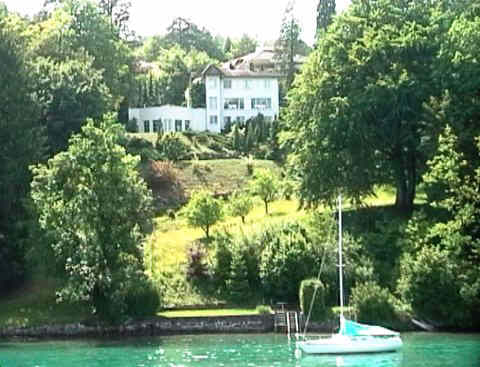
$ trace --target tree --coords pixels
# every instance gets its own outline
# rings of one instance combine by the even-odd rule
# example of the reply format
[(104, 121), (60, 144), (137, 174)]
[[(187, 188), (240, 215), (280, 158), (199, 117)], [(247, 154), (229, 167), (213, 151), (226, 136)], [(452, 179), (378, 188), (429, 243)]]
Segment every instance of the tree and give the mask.
[(317, 38), (320, 32), (326, 32), (327, 28), (331, 23), (336, 11), (336, 4), (335, 0), (319, 0), (317, 7), (317, 14), (316, 33)]
[(253, 178), (249, 183), (252, 194), (257, 195), (261, 198), (264, 203), (266, 216), (268, 213), (268, 204), (274, 200), (278, 192), (279, 185), (276, 176), (270, 171), (263, 169), (259, 169), (261, 170), (256, 170)]
[(295, 0), (290, 0), (287, 5), (282, 22), (279, 39), (277, 41), (275, 47), (275, 57), (279, 65), (280, 71), (285, 75), (285, 86), (286, 90), (289, 90), (295, 76), (295, 57), (299, 52), (301, 42), (300, 38), (301, 28), (298, 21), (293, 14)]
[(164, 41), (168, 49), (169, 48), (176, 45), (188, 52), (192, 50), (202, 51), (207, 53), (209, 57), (219, 60), (223, 60), (224, 56), (221, 45), (217, 43), (211, 34), (207, 29), (198, 27), (197, 25), (181, 17), (178, 17), (173, 20), (171, 24), (167, 29), (167, 33), (164, 37)]
[(439, 40), (431, 36), (440, 21), (431, 18), (431, 6), (429, 2), (416, 2), (387, 0), (379, 2), (354, 2), (347, 13), (338, 16), (304, 66), (296, 84), (289, 96), (289, 104), (286, 118), (289, 132), (284, 140), (293, 150), (292, 160), (302, 181), (301, 192), (303, 200), (313, 203), (332, 200), (340, 190), (357, 200), (372, 192), (375, 184), (389, 184), (396, 187), (396, 207), (407, 212), (412, 210), (417, 185), (425, 159), (424, 141), (428, 141), (436, 127), (424, 120), (424, 107), (436, 93), (431, 76), (431, 66), (439, 50)]
[(207, 239), (209, 239), (210, 229), (214, 224), (221, 220), (223, 216), (221, 202), (213, 197), (212, 194), (206, 191), (198, 191), (193, 194), (190, 200), (184, 209), (184, 211), (188, 224), (194, 227), (200, 227), (205, 233)]
[(230, 58), (235, 58), (246, 55), (255, 51), (258, 45), (258, 41), (247, 34), (243, 34), (239, 40), (235, 40), (232, 45), (230, 53), (226, 55)]
[(240, 217), (244, 225), (245, 223), (245, 218), (252, 209), (253, 207), (253, 200), (248, 193), (235, 191), (230, 199), (229, 210), (231, 215), (235, 217)]
[(128, 312), (130, 295), (137, 288), (148, 286), (143, 270), (142, 242), (152, 227), (153, 206), (151, 194), (137, 170), (139, 158), (126, 154), (124, 148), (118, 144), (125, 130), (110, 118), (96, 124), (90, 119), (80, 133), (71, 137), (67, 151), (57, 154), (45, 164), (40, 164), (32, 168), (34, 176), (31, 195), (38, 214), (41, 228), (48, 233), (51, 239), (49, 245), (53, 251), (58, 268), (62, 270), (64, 283), (57, 293), (58, 301), (88, 302), (102, 318), (115, 318)]
[(6, 14), (0, 17), (0, 86), (0, 97), (3, 102), (0, 108), (0, 270), (0, 292), (12, 289), (22, 281), (25, 273), (25, 241), (26, 225), (29, 218), (25, 204), (28, 195), (31, 176), (28, 166), (41, 160), (45, 152), (45, 144), (44, 131), (37, 122), (39, 111), (33, 95), (31, 70), (27, 62), (25, 41), (21, 35), (24, 29), (17, 22), (17, 17)]
[(103, 77), (101, 72), (93, 68), (92, 57), (69, 59), (58, 63), (48, 58), (38, 57), (35, 62), (34, 68), (35, 74), (34, 85), (38, 102), (41, 107), (41, 114), (40, 121), (46, 128), (48, 139), (49, 151), (51, 155), (63, 150), (67, 147), (69, 137), (74, 133), (79, 132), (87, 117), (98, 119), (113, 108), (112, 98), (107, 87), (103, 82)]

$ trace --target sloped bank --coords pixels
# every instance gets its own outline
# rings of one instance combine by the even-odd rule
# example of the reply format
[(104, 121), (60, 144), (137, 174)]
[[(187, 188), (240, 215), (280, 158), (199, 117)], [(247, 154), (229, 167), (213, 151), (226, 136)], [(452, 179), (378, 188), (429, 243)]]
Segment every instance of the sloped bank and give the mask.
[(149, 336), (174, 334), (189, 333), (261, 333), (273, 331), (274, 327), (273, 317), (269, 315), (252, 315), (250, 316), (229, 316), (207, 317), (151, 318), (152, 319), (124, 323), (116, 326), (94, 325), (90, 325), (79, 323), (59, 325), (48, 325), (35, 327), (23, 328), (8, 327), (0, 329), (0, 338), (81, 338), (86, 337)]

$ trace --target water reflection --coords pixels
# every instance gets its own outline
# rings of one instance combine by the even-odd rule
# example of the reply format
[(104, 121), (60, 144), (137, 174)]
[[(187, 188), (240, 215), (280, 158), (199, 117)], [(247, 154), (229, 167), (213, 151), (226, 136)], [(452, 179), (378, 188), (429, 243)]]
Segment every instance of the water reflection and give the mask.
[(378, 367), (394, 367), (401, 366), (403, 357), (402, 352), (396, 352), (394, 353), (359, 354), (339, 356), (331, 355), (303, 355), (298, 362), (297, 367), (325, 367), (329, 366), (342, 367), (369, 367), (373, 366)]

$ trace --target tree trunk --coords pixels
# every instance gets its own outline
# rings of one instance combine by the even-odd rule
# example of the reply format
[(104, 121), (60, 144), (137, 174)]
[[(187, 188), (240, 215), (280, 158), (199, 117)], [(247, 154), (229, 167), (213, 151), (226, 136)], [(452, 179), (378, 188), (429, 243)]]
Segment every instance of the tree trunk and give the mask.
[(396, 198), (395, 205), (397, 209), (406, 214), (410, 214), (413, 210), (413, 204), (416, 192), (416, 181), (417, 177), (416, 168), (416, 156), (414, 150), (409, 150), (406, 152), (399, 155), (398, 163), (395, 170), (396, 180)]

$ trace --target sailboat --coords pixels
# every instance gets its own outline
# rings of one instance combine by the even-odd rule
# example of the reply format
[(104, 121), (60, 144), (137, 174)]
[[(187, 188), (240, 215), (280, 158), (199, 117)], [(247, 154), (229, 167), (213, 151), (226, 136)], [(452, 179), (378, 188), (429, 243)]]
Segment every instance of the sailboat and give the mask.
[(338, 333), (325, 337), (314, 339), (307, 339), (306, 337), (296, 342), (297, 349), (307, 354), (338, 354), (361, 353), (370, 353), (393, 352), (401, 349), (403, 344), (399, 333), (383, 327), (362, 324), (346, 319), (343, 312), (343, 278), (342, 239), (342, 211), (341, 196), (339, 196), (339, 234), (338, 239), (339, 273), (340, 307), (340, 327)]

